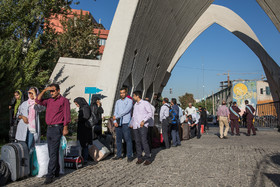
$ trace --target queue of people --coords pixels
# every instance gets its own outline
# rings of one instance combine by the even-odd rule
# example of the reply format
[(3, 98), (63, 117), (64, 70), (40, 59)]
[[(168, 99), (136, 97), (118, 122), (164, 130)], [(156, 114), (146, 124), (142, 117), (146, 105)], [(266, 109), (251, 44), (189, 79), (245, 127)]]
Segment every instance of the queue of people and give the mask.
[[(28, 100), (24, 102), (24, 95), (19, 89), (14, 93), (14, 97), (9, 107), (10, 109), (11, 124), (17, 124), (17, 129), (15, 139), (21, 141), (25, 141), (30, 149), (40, 142), (40, 122), (39, 118), (40, 112), (46, 110), (45, 120), (47, 125), (47, 139), (49, 156), (48, 173), (45, 180), (45, 184), (49, 184), (53, 182), (55, 177), (58, 177), (60, 169), (59, 162), (59, 150), (61, 137), (68, 134), (68, 125), (71, 121), (70, 106), (69, 100), (63, 97), (60, 93), (60, 88), (58, 84), (52, 84), (41, 92), (35, 87), (31, 87), (28, 91)], [(113, 160), (119, 160), (123, 159), (123, 140), (126, 144), (126, 152), (127, 162), (131, 162), (134, 160), (133, 147), (136, 147), (137, 166), (143, 163), (146, 167), (152, 163), (152, 156), (151, 152), (153, 140), (153, 135), (154, 119), (157, 108), (152, 105), (149, 98), (142, 99), (142, 91), (133, 91), (133, 97), (128, 96), (128, 89), (124, 87), (119, 90), (120, 99), (116, 101), (114, 108), (113, 121), (115, 127), (117, 152)], [(206, 109), (199, 107), (198, 110), (190, 103), (185, 110), (182, 109), (175, 98), (172, 98), (170, 103), (168, 98), (164, 98), (161, 106), (159, 110), (159, 118), (162, 128), (162, 133), (164, 148), (167, 149), (174, 147), (181, 146), (182, 134), (187, 134), (188, 139), (194, 138), (201, 139), (201, 127), (202, 125), (208, 130)], [(94, 131), (97, 136), (102, 135), (102, 118), (103, 110), (100, 98), (93, 97), (90, 104), (82, 97), (76, 97), (74, 102), (78, 108), (77, 131), (77, 137), (82, 148), (82, 156), (86, 163), (89, 153), (88, 147), (92, 144), (93, 135), (91, 127), (88, 122), (93, 115), (96, 122)], [(239, 132), (238, 122), (240, 110), (235, 103), (229, 108), (226, 107), (226, 103), (224, 101), (218, 110), (218, 117), (220, 128), (220, 139), (226, 139), (230, 121), (232, 135), (236, 129), (236, 136), (240, 135)], [(252, 123), (254, 108), (245, 101), (248, 130), (248, 137), (252, 129), (253, 135), (257, 135)], [(47, 99), (43, 99), (43, 95), (48, 91), (51, 97)], [(226, 127), (224, 132), (224, 126)]]

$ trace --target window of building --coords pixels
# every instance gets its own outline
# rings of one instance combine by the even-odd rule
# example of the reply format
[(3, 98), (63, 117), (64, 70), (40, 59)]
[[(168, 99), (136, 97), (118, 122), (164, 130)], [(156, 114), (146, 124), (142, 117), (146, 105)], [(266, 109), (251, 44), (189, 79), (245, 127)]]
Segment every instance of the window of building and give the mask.
[(260, 88), (260, 94), (263, 94), (263, 88)]
[(105, 46), (106, 42), (106, 40), (104, 39), (99, 39), (99, 45)]
[(270, 87), (266, 87), (266, 94), (269, 95), (271, 94), (270, 89)]

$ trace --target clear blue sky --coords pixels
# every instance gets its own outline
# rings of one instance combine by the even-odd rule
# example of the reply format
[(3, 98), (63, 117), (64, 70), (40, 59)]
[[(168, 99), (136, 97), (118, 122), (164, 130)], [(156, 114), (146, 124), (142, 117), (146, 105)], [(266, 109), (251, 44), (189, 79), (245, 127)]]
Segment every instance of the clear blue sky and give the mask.
[[(178, 97), (186, 92), (193, 93), (195, 98), (199, 99), (203, 97), (202, 90), (203, 81), (202, 70), (202, 64), (204, 64), (205, 71), (204, 72), (205, 96), (212, 93), (219, 90), (219, 82), (227, 79), (226, 75), (216, 75), (218, 74), (225, 73), (229, 70), (231, 72), (230, 79), (260, 79), (264, 73), (260, 62), (256, 55), (241, 41), (227, 30), (215, 24), (209, 28), (194, 41), (184, 54), (174, 69), (171, 77), (162, 94), (167, 97)], [(244, 19), (254, 31), (268, 53), (279, 65), (280, 59), (279, 52), (280, 38), (280, 34), (269, 18), (255, 0), (215, 0), (214, 4), (222, 5), (231, 9)], [(82, 0), (80, 4), (72, 8), (87, 10), (90, 11), (97, 21), (101, 18), (103, 25), (109, 30), (119, 0)], [(173, 95), (168, 94), (171, 87), (173, 91)]]

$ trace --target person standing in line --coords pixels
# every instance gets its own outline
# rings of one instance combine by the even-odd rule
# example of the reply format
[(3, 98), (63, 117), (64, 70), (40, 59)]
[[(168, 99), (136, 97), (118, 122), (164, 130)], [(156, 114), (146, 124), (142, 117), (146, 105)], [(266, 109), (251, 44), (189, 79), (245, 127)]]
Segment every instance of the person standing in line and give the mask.
[(114, 114), (113, 118), (116, 132), (117, 155), (112, 159), (115, 160), (121, 160), (122, 158), (122, 146), (123, 148), (122, 142), (123, 136), (126, 143), (127, 157), (127, 161), (132, 163), (133, 159), (132, 141), (131, 132), (131, 131), (129, 127), (129, 124), (131, 120), (131, 113), (133, 105), (133, 101), (127, 97), (127, 89), (123, 87), (123, 88), (120, 89), (120, 99), (116, 101)]
[(192, 113), (197, 113), (197, 112), (196, 108), (191, 104), (193, 103), (189, 103), (187, 108), (185, 110), (185, 114), (188, 116), (194, 114)]
[(179, 135), (179, 108), (177, 104), (177, 100), (174, 98), (172, 98), (171, 101), (171, 106), (172, 110), (176, 113), (175, 117), (176, 123), (172, 124), (171, 125), (171, 129), (172, 143), (172, 147), (182, 146), (181, 145), (181, 141)]
[(251, 132), (251, 128), (252, 129), (253, 135), (254, 136), (256, 135), (256, 131), (254, 126), (253, 123), (254, 114), (255, 110), (253, 106), (249, 104), (249, 101), (247, 100), (245, 100), (245, 106), (246, 104), (245, 111), (247, 126), (247, 130), (248, 128), (246, 136), (250, 136)]
[[(217, 114), (217, 120), (219, 121), (220, 135), (220, 139), (227, 139), (227, 135), (229, 128), (229, 123), (230, 115), (229, 110), (226, 105), (226, 102), (224, 101), (222, 101), (222, 105), (220, 106), (219, 106)], [(226, 127), (224, 132), (224, 126)]]
[[(45, 119), (48, 126), (47, 131), (47, 139), (49, 155), (48, 173), (45, 180), (44, 184), (49, 184), (53, 182), (55, 177), (59, 177), (60, 166), (59, 165), (59, 154), (60, 142), (62, 135), (65, 136), (68, 134), (68, 125), (71, 121), (70, 106), (69, 100), (63, 97), (60, 93), (60, 88), (58, 84), (52, 84), (40, 93), (36, 99), (36, 103), (42, 105), (46, 107), (46, 115)], [(43, 100), (42, 97), (48, 90), (51, 94), (51, 98)]]
[(200, 115), (199, 122), (197, 126), (197, 138), (198, 140), (201, 136), (201, 125), (204, 125), (204, 129), (205, 131), (205, 127), (207, 124), (207, 114), (205, 110), (206, 109), (200, 106), (199, 107), (199, 111)]
[(98, 122), (95, 126), (93, 130), (94, 130), (94, 132), (97, 136), (98, 137), (102, 135), (102, 115), (104, 112), (103, 107), (102, 109), (102, 104), (99, 97), (95, 96), (93, 98), (92, 96), (90, 107), (91, 110), (95, 115), (98, 121)]
[[(142, 91), (134, 91), (133, 94), (133, 98), (136, 102), (134, 106), (132, 120), (130, 125), (133, 129), (136, 145), (137, 159), (138, 157), (136, 164), (142, 164), (144, 161), (144, 165), (149, 165), (152, 163), (151, 160), (151, 153), (149, 147), (147, 136), (148, 134), (148, 130), (149, 120), (152, 118), (153, 114), (152, 107), (151, 109), (150, 103), (141, 99), (142, 95)], [(144, 150), (145, 155), (143, 158), (142, 154), (142, 150)]]
[(15, 123), (18, 110), (19, 106), (24, 102), (24, 96), (21, 90), (17, 90), (14, 92), (14, 96), (11, 101), (9, 105), (10, 115), (10, 125), (16, 125), (13, 123)]
[(186, 119), (186, 117), (185, 117), (183, 109), (180, 107), (180, 104), (178, 104), (179, 110), (179, 121), (178, 119), (179, 123), (179, 128), (178, 126), (179, 130), (179, 135), (181, 142), (183, 140), (182, 137), (183, 130), (182, 126)]
[(168, 98), (164, 98), (162, 104), (163, 104), (160, 109), (160, 121), (162, 125), (162, 134), (165, 145), (165, 149), (169, 149), (170, 147), (169, 138), (168, 133), (169, 135), (169, 124), (168, 120), (170, 107)]
[(92, 128), (86, 126), (86, 124), (91, 116), (91, 111), (90, 107), (85, 99), (81, 97), (78, 97), (74, 99), (74, 102), (79, 109), (78, 121), (77, 134), (77, 141), (78, 139), (80, 143), (82, 148), (82, 156), (84, 159), (84, 163), (86, 164), (88, 160), (88, 146), (92, 144)]
[(230, 119), (231, 131), (231, 135), (234, 136), (234, 129), (236, 129), (236, 136), (240, 136), (239, 127), (239, 120), (240, 116), (239, 114), (241, 111), (238, 107), (236, 102), (233, 102), (233, 105), (229, 108), (230, 114)]
[(152, 146), (153, 134), (154, 123), (155, 107), (150, 103), (150, 99), (146, 97), (145, 100), (145, 101), (149, 102), (153, 113), (152, 116), (152, 117), (153, 118), (149, 119), (148, 134), (148, 143), (150, 148), (150, 152), (152, 150)]

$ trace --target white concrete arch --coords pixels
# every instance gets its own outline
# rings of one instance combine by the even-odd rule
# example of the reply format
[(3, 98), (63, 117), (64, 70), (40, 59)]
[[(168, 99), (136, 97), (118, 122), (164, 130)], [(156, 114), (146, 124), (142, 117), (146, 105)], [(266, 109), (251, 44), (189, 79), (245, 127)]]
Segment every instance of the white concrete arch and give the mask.
[(170, 74), (180, 58), (183, 54), (197, 37), (208, 28), (215, 23), (221, 26), (231, 32), (241, 40), (257, 55), (261, 62), (269, 82), (272, 93), (274, 100), (279, 100), (280, 96), (280, 92), (279, 88), (280, 82), (280, 76), (279, 67), (275, 61), (270, 57), (263, 47), (261, 43), (254, 32), (250, 27), (241, 17), (231, 10), (225, 7), (218, 5), (212, 4), (202, 15), (195, 24), (190, 31), (186, 36), (175, 54), (167, 70), (167, 73)]
[(259, 44), (262, 46), (256, 35), (250, 27), (241, 17), (231, 10), (225, 7), (218, 5), (213, 4), (209, 6), (209, 8), (202, 15), (195, 24), (185, 38), (178, 49), (171, 62), (167, 70), (169, 72), (171, 72), (180, 58), (183, 54), (197, 37), (210, 27), (212, 25), (216, 23), (229, 31), (233, 33), (235, 31), (239, 31), (245, 34), (253, 39)]

